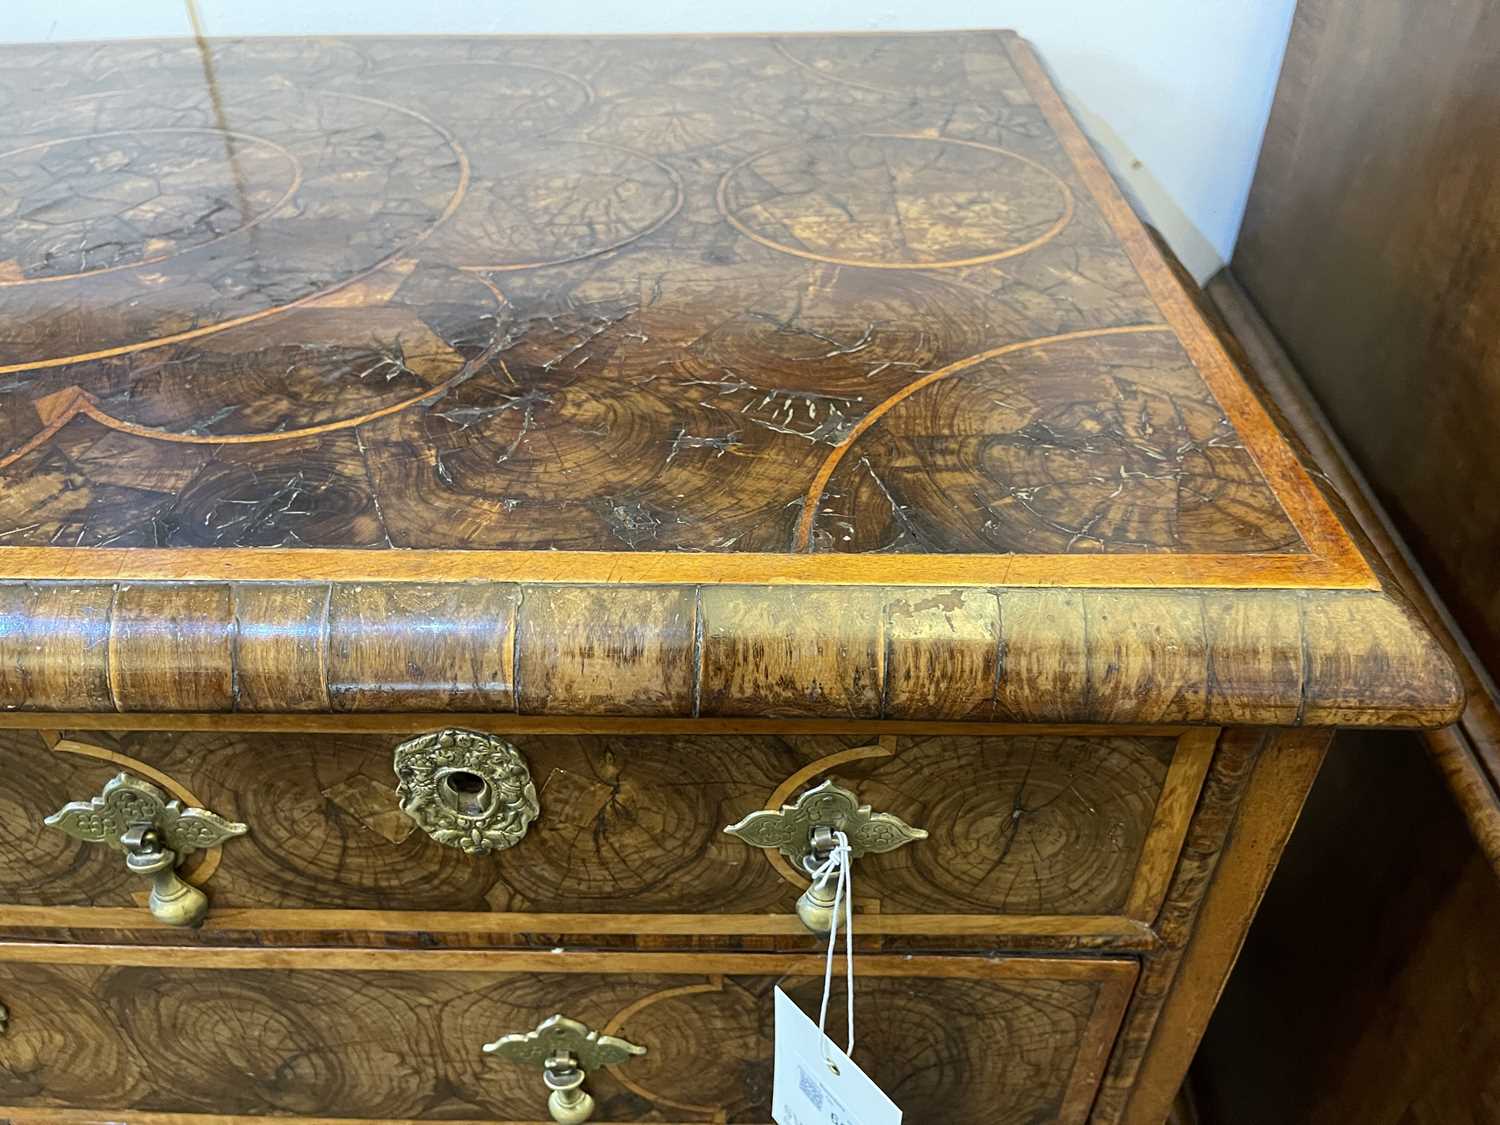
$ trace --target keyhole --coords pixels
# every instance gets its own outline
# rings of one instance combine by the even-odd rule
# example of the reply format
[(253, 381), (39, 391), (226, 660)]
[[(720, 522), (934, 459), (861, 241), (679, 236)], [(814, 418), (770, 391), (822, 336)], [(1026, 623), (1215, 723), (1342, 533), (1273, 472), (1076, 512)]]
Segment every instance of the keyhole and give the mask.
[(444, 802), (448, 807), (462, 816), (478, 818), (488, 815), (495, 803), (489, 782), (477, 773), (465, 770), (453, 770), (443, 775), (440, 785), (440, 792)]

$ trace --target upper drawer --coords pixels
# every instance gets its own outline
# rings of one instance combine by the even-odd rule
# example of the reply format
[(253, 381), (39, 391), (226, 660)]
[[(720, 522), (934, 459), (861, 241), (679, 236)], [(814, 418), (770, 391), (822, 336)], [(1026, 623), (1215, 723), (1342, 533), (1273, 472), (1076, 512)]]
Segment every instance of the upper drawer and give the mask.
[[(0, 988), (11, 1019), (0, 1053), (0, 1120), (141, 1125), (242, 1125), (250, 1116), (313, 1125), (342, 1121), (546, 1122), (547, 1091), (540, 1068), (488, 1058), (480, 1046), (558, 1014), (644, 1048), (645, 1054), (587, 1072), (584, 1085), (596, 1102), (592, 1122), (768, 1123), (771, 1088), (773, 989), (778, 986), (815, 1019), (823, 988), (821, 958), (781, 954), (546, 953), (529, 951), (146, 949), (21, 945), (0, 952)], [(1076, 1125), (1085, 1119), (1137, 973), (1133, 961), (1077, 958), (871, 956), (858, 958), (855, 1058), (904, 1109), (907, 1125)], [(844, 1043), (845, 1000), (841, 973), (830, 1002), (829, 1033)]]
[(283, 733), (80, 733), (57, 738), (30, 732), (0, 732), (0, 770), (12, 780), (0, 798), (0, 900), (12, 925), (159, 929), (142, 908), (144, 885), (116, 851), (75, 841), (42, 821), (68, 802), (90, 798), (121, 769), (151, 781), (174, 796), (248, 825), (248, 835), (187, 858), (181, 872), (210, 896), (209, 930), (298, 932), (421, 931), (502, 937), (521, 934), (798, 935), (793, 903), (809, 881), (778, 853), (749, 846), (722, 829), (756, 809), (779, 806), (824, 780), (833, 780), (872, 807), (928, 831), (928, 838), (856, 861), (854, 891), (865, 934), (1067, 935), (1101, 944), (1139, 939), (1159, 908), (1213, 747), (1211, 730), (1175, 735), (1023, 733), (881, 737), (758, 734), (506, 735), (528, 768), (541, 811), (516, 845), (480, 855), (439, 843), (400, 808), (392, 752), (402, 736)]

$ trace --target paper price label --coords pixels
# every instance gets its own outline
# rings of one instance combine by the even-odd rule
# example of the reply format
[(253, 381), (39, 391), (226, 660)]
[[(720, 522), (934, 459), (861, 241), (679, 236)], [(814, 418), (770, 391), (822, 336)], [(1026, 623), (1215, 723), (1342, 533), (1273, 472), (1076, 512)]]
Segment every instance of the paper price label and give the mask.
[[(826, 1060), (824, 1038), (818, 1027), (778, 987), (775, 992), (775, 1043), (772, 1116), (777, 1125), (901, 1125), (902, 1111), (835, 1044), (827, 1043)], [(837, 1072), (827, 1064), (831, 1061)]]

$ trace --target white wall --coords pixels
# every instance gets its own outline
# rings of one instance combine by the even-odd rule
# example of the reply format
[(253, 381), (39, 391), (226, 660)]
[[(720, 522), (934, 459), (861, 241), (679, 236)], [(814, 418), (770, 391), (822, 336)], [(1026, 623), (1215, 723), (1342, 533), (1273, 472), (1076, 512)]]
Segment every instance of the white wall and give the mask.
[[(1015, 27), (1035, 43), (1092, 136), (1144, 212), (1201, 281), (1229, 258), (1238, 231), (1296, 0), (929, 0), (896, 4), (891, 0), (270, 0), (198, 0), (202, 21), (209, 35), (333, 33), (764, 31)], [(0, 41), (175, 35), (188, 33), (186, 0), (0, 0)]]

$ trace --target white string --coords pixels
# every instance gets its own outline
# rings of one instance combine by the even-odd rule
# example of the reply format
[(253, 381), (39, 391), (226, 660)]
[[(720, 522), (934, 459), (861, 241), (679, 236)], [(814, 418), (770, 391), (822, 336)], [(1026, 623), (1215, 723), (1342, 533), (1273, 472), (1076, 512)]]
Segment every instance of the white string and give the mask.
[(828, 859), (812, 873), (814, 885), (836, 868), (837, 880), (831, 914), (831, 925), (819, 1022), (819, 1031), (823, 1046), (825, 1064), (838, 1074), (837, 1067), (828, 1055), (827, 1047), (830, 1040), (825, 1031), (827, 1014), (831, 992), (833, 965), (837, 943), (839, 919), (839, 908), (841, 901), (845, 911), (845, 942), (847, 1019), (848, 1040), (845, 1055), (852, 1058), (855, 1039), (854, 1004), (854, 962), (852, 907), (852, 859), (846, 834), (840, 831), (834, 831), (836, 844)]

